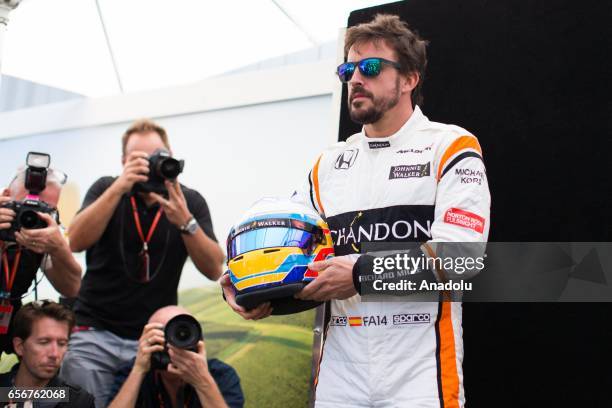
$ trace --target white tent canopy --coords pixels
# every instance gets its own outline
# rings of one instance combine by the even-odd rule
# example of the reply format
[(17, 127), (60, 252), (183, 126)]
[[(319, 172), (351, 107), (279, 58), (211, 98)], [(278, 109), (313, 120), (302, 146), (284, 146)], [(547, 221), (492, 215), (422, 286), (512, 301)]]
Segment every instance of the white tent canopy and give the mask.
[(160, 0), (23, 0), (17, 9), (12, 12), (5, 39), (2, 66), (3, 73), (34, 82), (88, 96), (101, 96), (155, 89), (194, 82), (264, 60), (320, 45), (336, 39), (338, 29), (345, 26), (350, 11), (387, 2), (367, 0), (243, 0), (225, 1), (191, 0), (164, 1)]

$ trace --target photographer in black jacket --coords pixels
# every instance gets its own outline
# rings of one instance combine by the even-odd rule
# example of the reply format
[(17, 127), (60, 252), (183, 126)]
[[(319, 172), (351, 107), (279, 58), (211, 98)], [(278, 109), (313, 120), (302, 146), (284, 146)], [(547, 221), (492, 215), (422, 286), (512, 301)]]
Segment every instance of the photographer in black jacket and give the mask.
[[(15, 350), (19, 357), (20, 363), (13, 367), (11, 372), (0, 375), (0, 387), (15, 387), (19, 389), (30, 389), (61, 388), (53, 392), (66, 392), (68, 398), (66, 402), (53, 403), (49, 401), (44, 403), (44, 407), (65, 408), (94, 408), (94, 397), (79, 387), (68, 383), (58, 376), (58, 372), (67, 349), (70, 335), (75, 323), (74, 315), (71, 310), (60, 304), (46, 300), (30, 302), (23, 306), (15, 316), (14, 333), (12, 340)], [(33, 399), (34, 405), (30, 405), (26, 402), (23, 406), (43, 407), (42, 400)], [(59, 393), (58, 398), (63, 398)]]
[[(193, 318), (186, 309), (178, 306), (167, 306), (158, 310), (152, 315), (139, 340), (137, 353), (135, 358), (121, 367), (116, 375), (112, 393), (115, 397), (107, 408), (159, 408), (167, 406), (221, 408), (225, 407), (242, 408), (244, 404), (244, 397), (236, 371), (230, 366), (217, 359), (208, 359), (204, 342), (201, 338), (201, 328), (199, 335), (193, 335), (198, 331), (186, 329), (190, 324), (183, 318)], [(172, 344), (172, 339), (166, 338), (164, 328), (168, 329), (177, 319), (181, 319), (179, 323), (174, 324), (175, 333), (180, 333), (180, 341), (197, 342), (197, 350), (181, 348)], [(199, 323), (194, 319), (193, 323), (199, 327)]]
[(65, 297), (76, 296), (80, 287), (81, 275), (81, 267), (73, 256), (56, 219), (57, 213), (56, 208), (66, 176), (59, 171), (48, 168), (49, 155), (33, 153), (39, 156), (47, 156), (47, 167), (38, 167), (31, 153), (27, 156), (33, 165), (20, 170), (0, 196), (0, 250), (1, 254), (0, 299), (0, 350), (9, 353), (13, 351), (10, 339), (11, 319), (21, 306), (21, 299), (35, 280), (37, 271), (40, 267), (56, 290)]

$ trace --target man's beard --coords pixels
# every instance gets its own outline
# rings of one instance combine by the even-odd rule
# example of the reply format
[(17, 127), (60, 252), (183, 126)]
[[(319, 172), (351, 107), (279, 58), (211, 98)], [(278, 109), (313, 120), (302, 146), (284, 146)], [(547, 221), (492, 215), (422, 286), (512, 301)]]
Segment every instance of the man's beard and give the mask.
[(363, 94), (372, 100), (372, 106), (368, 109), (364, 110), (356, 108), (353, 108), (352, 99), (349, 100), (349, 112), (351, 119), (355, 122), (363, 125), (378, 122), (386, 112), (394, 107), (398, 104), (400, 97), (400, 80), (398, 76), (396, 81), (396, 85), (392, 95), (386, 96), (376, 97), (372, 94), (366, 91), (362, 87), (358, 86), (352, 89), (352, 94), (359, 93)]

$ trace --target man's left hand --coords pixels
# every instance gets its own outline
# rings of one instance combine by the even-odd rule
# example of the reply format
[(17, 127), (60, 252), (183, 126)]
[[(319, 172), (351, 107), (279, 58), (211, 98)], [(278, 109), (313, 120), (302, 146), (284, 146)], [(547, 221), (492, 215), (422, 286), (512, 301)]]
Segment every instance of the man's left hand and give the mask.
[(311, 282), (303, 289), (295, 295), (296, 298), (304, 300), (323, 301), (334, 299), (342, 300), (354, 296), (357, 292), (354, 286), (352, 271), (355, 261), (349, 257), (337, 257), (326, 260), (315, 262), (308, 266), (310, 269), (319, 273), (318, 277)]
[(167, 199), (160, 195), (152, 192), (148, 194), (155, 199), (161, 206), (169, 221), (174, 225), (179, 228), (187, 224), (192, 216), (188, 209), (186, 201), (179, 183), (176, 181), (172, 182), (166, 179), (165, 184), (169, 195)]
[(171, 362), (168, 366), (167, 371), (178, 376), (184, 381), (190, 384), (195, 388), (202, 386), (206, 382), (210, 380), (210, 374), (208, 368), (207, 359), (204, 342), (198, 341), (198, 352), (177, 348), (169, 344), (168, 351)]
[(39, 229), (27, 229), (23, 228), (19, 231), (15, 232), (16, 241), (25, 248), (40, 254), (47, 253), (51, 255), (55, 254), (67, 245), (67, 243), (58, 225), (53, 217), (46, 213), (37, 212), (38, 216), (47, 224), (47, 227)]

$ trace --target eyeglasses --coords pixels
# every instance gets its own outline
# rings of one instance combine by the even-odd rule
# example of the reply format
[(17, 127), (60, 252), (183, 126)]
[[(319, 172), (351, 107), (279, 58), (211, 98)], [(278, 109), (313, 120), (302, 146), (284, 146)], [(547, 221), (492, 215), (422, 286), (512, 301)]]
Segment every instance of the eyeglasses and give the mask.
[(382, 69), (382, 65), (385, 64), (390, 65), (397, 69), (402, 68), (399, 63), (381, 58), (368, 58), (355, 62), (347, 62), (338, 66), (336, 72), (341, 82), (345, 83), (350, 81), (355, 71), (355, 67), (358, 67), (361, 74), (369, 78), (375, 77), (379, 75)]

